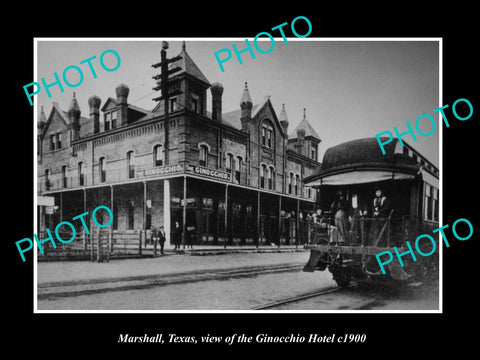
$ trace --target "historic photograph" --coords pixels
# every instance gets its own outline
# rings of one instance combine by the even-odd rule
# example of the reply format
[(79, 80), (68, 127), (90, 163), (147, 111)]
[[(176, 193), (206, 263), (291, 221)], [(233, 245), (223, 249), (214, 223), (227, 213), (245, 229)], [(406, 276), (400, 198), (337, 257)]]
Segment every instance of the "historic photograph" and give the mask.
[(437, 39), (358, 39), (276, 38), (272, 43), (268, 37), (257, 40), (200, 38), (134, 39), (36, 39), (35, 79), (26, 98), (35, 104), (36, 188), (35, 305), (36, 312), (360, 312), (437, 312), (441, 310), (441, 268), (438, 229), (442, 213), (440, 204), (441, 136), (441, 80), (441, 41)]

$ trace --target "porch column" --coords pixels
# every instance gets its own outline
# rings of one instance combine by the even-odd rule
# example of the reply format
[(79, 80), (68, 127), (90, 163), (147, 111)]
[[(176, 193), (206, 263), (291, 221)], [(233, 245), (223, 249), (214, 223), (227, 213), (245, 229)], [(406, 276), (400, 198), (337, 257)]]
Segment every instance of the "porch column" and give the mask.
[(224, 247), (226, 250), (227, 244), (227, 242), (229, 238), (228, 229), (228, 184), (226, 184), (225, 187), (225, 213), (224, 220), (225, 234)]
[(170, 231), (171, 227), (170, 214), (170, 206), (171, 202), (170, 197), (170, 180), (166, 179), (164, 181), (164, 192), (163, 196), (164, 206), (164, 215), (163, 222), (166, 240), (166, 243), (171, 246), (172, 245), (171, 240), (171, 236)]
[(147, 243), (146, 236), (146, 181), (143, 181), (143, 222), (143, 233), (144, 247), (146, 247), (146, 241)]
[(257, 229), (257, 235), (256, 248), (260, 247), (259, 246), (260, 238), (260, 191), (257, 191)]
[(181, 242), (184, 246), (185, 245), (186, 227), (187, 204), (187, 178), (188, 177), (184, 176), (183, 189), (183, 207), (182, 212), (183, 210), (182, 229), (182, 237)]
[(60, 192), (59, 202), (60, 214), (60, 221), (63, 221), (63, 194), (64, 193)]
[(281, 218), (281, 211), (282, 197), (280, 196), (279, 195), (278, 213), (278, 246), (280, 249), (281, 241), (281, 225), (282, 227)]
[[(87, 249), (87, 235), (85, 231), (85, 229), (82, 225), (83, 236), (84, 248), (85, 252)], [(87, 189), (83, 188), (83, 213), (87, 212), (86, 211), (86, 190)]]
[(300, 214), (300, 202), (299, 198), (297, 198), (297, 202), (296, 219), (296, 232), (295, 236), (296, 240), (295, 239), (296, 248), (298, 248), (298, 245), (300, 233), (300, 228), (299, 230), (300, 224), (299, 218)]

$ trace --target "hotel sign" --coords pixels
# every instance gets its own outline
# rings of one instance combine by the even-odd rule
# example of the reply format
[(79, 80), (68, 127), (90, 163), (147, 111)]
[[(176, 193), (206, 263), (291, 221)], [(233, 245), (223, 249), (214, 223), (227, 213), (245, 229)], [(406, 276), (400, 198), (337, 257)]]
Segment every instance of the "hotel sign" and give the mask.
[(216, 179), (218, 179), (226, 181), (231, 181), (231, 174), (226, 172), (220, 171), (215, 169), (211, 169), (199, 166), (185, 164), (186, 167), (185, 170), (186, 173), (192, 173), (196, 175), (199, 175)]
[(184, 164), (174, 164), (176, 165), (171, 165), (161, 166), (144, 170), (141, 170), (137, 172), (137, 177), (156, 176), (161, 176), (165, 175), (165, 176), (173, 174), (183, 173), (184, 171)]
[(146, 177), (153, 176), (160, 177), (167, 176), (184, 173), (189, 174), (193, 174), (201, 176), (225, 181), (229, 182), (233, 179), (230, 173), (225, 172), (214, 169), (210, 169), (205, 167), (181, 163), (172, 165), (161, 166), (144, 170), (140, 170), (136, 172), (136, 177)]

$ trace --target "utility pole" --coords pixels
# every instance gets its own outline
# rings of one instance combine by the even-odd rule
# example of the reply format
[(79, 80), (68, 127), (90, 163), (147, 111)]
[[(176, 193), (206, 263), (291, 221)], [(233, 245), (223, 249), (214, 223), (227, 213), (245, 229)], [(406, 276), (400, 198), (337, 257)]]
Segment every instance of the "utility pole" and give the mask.
[(156, 81), (157, 85), (152, 89), (156, 91), (161, 90), (161, 96), (153, 99), (155, 101), (159, 101), (164, 100), (164, 145), (165, 157), (164, 155), (165, 165), (169, 165), (169, 99), (173, 96), (183, 93), (180, 89), (175, 89), (174, 84), (179, 82), (180, 79), (173, 78), (169, 79), (169, 76), (183, 69), (178, 66), (173, 67), (169, 69), (169, 64), (182, 59), (180, 55), (167, 60), (166, 50), (168, 49), (169, 45), (167, 41), (162, 42), (161, 58), (160, 62), (152, 65), (153, 68), (161, 67), (161, 73), (152, 77)]

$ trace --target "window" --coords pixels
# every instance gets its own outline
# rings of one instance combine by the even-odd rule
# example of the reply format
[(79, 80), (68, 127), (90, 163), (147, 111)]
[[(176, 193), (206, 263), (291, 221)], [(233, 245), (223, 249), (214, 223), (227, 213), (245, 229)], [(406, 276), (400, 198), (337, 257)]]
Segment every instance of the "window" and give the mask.
[(163, 146), (161, 145), (156, 145), (154, 148), (154, 166), (161, 166), (163, 165), (164, 157)]
[(192, 93), (191, 95), (192, 97), (192, 110), (196, 113), (200, 113), (200, 100), (198, 95)]
[(432, 197), (433, 187), (425, 182), (425, 188), (424, 186), (425, 191), (424, 198), (424, 219), (428, 220), (432, 220), (433, 216), (433, 201)]
[(237, 156), (235, 164), (235, 181), (238, 183), (240, 183), (241, 172), (242, 164), (243, 160), (241, 156)]
[(110, 130), (111, 113), (110, 112), (105, 114), (104, 125), (104, 130), (106, 131)]
[(50, 135), (50, 149), (51, 151), (55, 150), (55, 134), (51, 134), (53, 135)]
[(226, 169), (227, 172), (232, 173), (232, 170), (233, 164), (232, 164), (234, 160), (233, 159), (233, 155), (229, 153), (227, 153), (226, 156), (226, 161), (225, 165)]
[(294, 181), (294, 191), (295, 195), (298, 195), (298, 193), (300, 178), (298, 174), (296, 176), (295, 174)]
[(78, 170), (79, 182), (79, 186), (84, 186), (84, 183), (83, 162), (79, 162), (78, 165)]
[(60, 132), (56, 134), (56, 148), (59, 149), (62, 147), (62, 136)]
[(317, 161), (318, 155), (318, 150), (316, 145), (312, 145), (311, 152), (311, 159), (315, 161)]
[(438, 221), (439, 219), (439, 191), (437, 188), (433, 188), (433, 219), (434, 221)]
[(170, 101), (170, 106), (169, 111), (172, 112), (176, 111), (177, 109), (177, 99), (175, 98), (171, 98)]
[(135, 172), (134, 157), (134, 153), (133, 151), (129, 151), (127, 154), (127, 164), (128, 178), (134, 178), (135, 176)]
[(134, 228), (134, 213), (135, 205), (134, 200), (128, 200), (126, 205), (127, 211), (127, 229), (129, 230), (133, 230)]
[(261, 133), (262, 137), (261, 142), (262, 146), (264, 146), (268, 148), (272, 148), (273, 146), (274, 141), (273, 136), (273, 126), (270, 121), (265, 120), (262, 124), (262, 129)]
[(266, 165), (264, 164), (262, 164), (260, 168), (260, 186), (261, 188), (265, 188), (265, 177), (267, 169)]
[(112, 129), (116, 128), (117, 124), (117, 111), (113, 111), (111, 114), (111, 127)]
[(269, 166), (267, 170), (267, 181), (268, 189), (273, 190), (274, 188), (274, 180), (275, 174), (273, 166)]
[(50, 189), (51, 185), (49, 178), (49, 169), (46, 169), (44, 175), (45, 173), (45, 187), (47, 191)]
[(67, 188), (67, 181), (66, 172), (67, 166), (65, 165), (63, 166), (62, 167), (62, 184), (63, 188)]
[(101, 157), (99, 160), (99, 166), (100, 176), (100, 180), (102, 183), (106, 181), (106, 170), (105, 157)]
[(201, 166), (205, 166), (205, 168), (208, 164), (208, 147), (205, 145), (200, 145), (199, 162)]
[(293, 173), (290, 172), (289, 174), (288, 191), (289, 194), (292, 194), (293, 178)]

